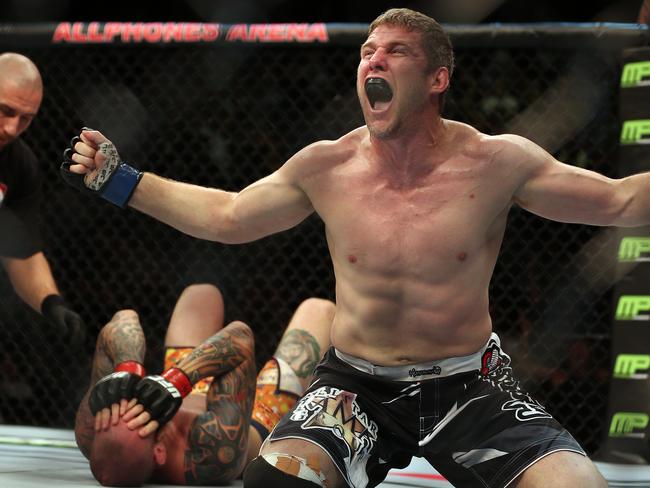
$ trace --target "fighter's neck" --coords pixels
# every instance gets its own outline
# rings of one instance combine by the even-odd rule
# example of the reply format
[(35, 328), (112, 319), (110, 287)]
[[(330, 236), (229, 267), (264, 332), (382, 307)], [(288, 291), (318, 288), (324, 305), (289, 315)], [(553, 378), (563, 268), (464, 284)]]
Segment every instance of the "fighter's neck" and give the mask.
[(446, 139), (448, 130), (446, 122), (441, 117), (436, 117), (435, 122), (411, 127), (404, 127), (395, 136), (381, 139), (370, 135), (370, 144), (371, 150), (379, 161), (395, 169), (409, 170), (431, 161), (431, 152), (439, 149)]

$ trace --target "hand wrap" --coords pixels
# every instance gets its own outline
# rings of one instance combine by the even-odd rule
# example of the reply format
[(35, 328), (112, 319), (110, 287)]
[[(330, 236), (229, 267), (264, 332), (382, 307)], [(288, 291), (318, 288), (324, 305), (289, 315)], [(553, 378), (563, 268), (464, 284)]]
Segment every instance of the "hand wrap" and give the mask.
[[(64, 160), (60, 167), (61, 176), (67, 183), (85, 193), (101, 197), (120, 207), (125, 208), (142, 177), (143, 173), (123, 162), (120, 157), (113, 143), (108, 141), (99, 144), (98, 152), (102, 153), (105, 157), (105, 163), (101, 169), (84, 174), (80, 174), (70, 171), (70, 166), (76, 163), (72, 160), (72, 156), (75, 152), (74, 146), (82, 140), (78, 137), (74, 137), (70, 142), (70, 147), (65, 150), (63, 154)], [(84, 127), (82, 131), (93, 129)]]

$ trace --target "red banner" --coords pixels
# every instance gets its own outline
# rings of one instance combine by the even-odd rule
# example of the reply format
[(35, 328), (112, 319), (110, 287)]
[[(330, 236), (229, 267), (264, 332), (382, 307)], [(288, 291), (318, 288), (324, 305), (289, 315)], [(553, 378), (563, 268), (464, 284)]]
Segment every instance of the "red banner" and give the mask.
[(155, 22), (151, 23), (135, 22), (73, 22), (62, 22), (57, 24), (52, 37), (52, 42), (56, 44), (137, 43), (208, 43), (218, 41), (253, 43), (294, 43), (330, 42), (326, 23), (248, 24), (189, 23), (181, 22)]

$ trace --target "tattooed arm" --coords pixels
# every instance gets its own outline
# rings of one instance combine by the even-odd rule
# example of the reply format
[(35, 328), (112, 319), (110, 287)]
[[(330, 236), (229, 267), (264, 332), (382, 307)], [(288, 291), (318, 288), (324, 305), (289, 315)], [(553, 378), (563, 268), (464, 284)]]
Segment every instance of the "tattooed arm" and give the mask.
[(249, 327), (241, 322), (233, 322), (199, 346), (178, 365), (188, 376), (194, 385), (199, 379), (209, 376), (214, 377), (206, 398), (206, 412), (198, 416), (193, 422), (188, 438), (188, 448), (185, 454), (185, 480), (188, 485), (225, 483), (234, 479), (243, 471), (248, 445), (248, 435), (250, 419), (255, 392), (256, 372), (253, 335)]
[(101, 378), (113, 372), (115, 365), (130, 360), (143, 363), (146, 349), (144, 336), (137, 313), (132, 310), (123, 310), (116, 313), (108, 324), (104, 326), (100, 332), (96, 345), (91, 374), (90, 387), (82, 399), (77, 411), (75, 425), (75, 436), (79, 449), (89, 459), (91, 446), (94, 438), (94, 417), (91, 412), (88, 403), (89, 395), (93, 385)]

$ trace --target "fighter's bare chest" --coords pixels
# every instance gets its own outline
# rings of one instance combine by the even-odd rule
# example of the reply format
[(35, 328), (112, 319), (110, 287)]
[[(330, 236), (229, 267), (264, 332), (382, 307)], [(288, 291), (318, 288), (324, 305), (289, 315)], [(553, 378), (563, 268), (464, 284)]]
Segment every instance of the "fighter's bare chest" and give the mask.
[(353, 261), (370, 255), (383, 261), (384, 265), (390, 262), (404, 264), (428, 259), (455, 257), (461, 260), (482, 241), (501, 203), (479, 177), (465, 172), (434, 175), (421, 182), (409, 186), (379, 179), (363, 181), (340, 181), (338, 187), (324, 188), (321, 208), (317, 209), (326, 223), (329, 234), (334, 240), (338, 251), (342, 251)]

